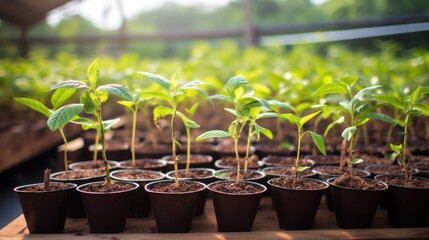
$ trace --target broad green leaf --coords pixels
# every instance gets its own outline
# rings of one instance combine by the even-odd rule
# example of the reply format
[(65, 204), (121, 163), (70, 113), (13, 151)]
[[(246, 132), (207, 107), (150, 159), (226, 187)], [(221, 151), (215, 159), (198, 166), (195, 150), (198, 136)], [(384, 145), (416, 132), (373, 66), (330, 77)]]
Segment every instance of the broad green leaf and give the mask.
[(181, 77), (181, 73), (179, 70), (175, 72), (171, 78), (170, 81), (171, 90), (176, 90), (179, 85), (179, 82)]
[(25, 105), (30, 108), (44, 115), (49, 118), (51, 115), (51, 110), (50, 110), (42, 103), (36, 100), (28, 98), (14, 98), (14, 100), (20, 103)]
[(258, 119), (265, 118), (278, 117), (278, 113), (272, 112), (266, 112), (262, 113), (258, 115)]
[(301, 119), (298, 117), (297, 117), (290, 113), (285, 113), (287, 114), (278, 114), (279, 117), (282, 118), (286, 119), (297, 126), (298, 126)]
[(107, 101), (109, 97), (109, 93), (103, 90), (97, 90), (93, 93), (90, 93), (92, 99), (98, 99), (98, 102), (102, 103)]
[(138, 72), (138, 73), (143, 75), (149, 78), (154, 81), (158, 84), (163, 88), (167, 90), (168, 91), (170, 91), (170, 81), (164, 77), (159, 75), (154, 74), (146, 72)]
[(184, 89), (193, 89), (198, 86), (201, 85), (209, 85), (209, 84), (203, 81), (199, 80), (193, 80), (195, 81), (191, 81), (184, 84), (181, 88)]
[(395, 120), (388, 116), (380, 113), (368, 113), (370, 114), (366, 114), (363, 118), (367, 118), (379, 120), (395, 125), (398, 123)]
[(348, 113), (350, 115), (352, 115), (351, 109), (350, 102), (346, 101), (342, 101), (340, 102), (339, 103), (340, 107), (342, 107), (342, 109), (340, 108), (343, 112)]
[(240, 87), (242, 87), (245, 93), (246, 93), (249, 88), (250, 90), (250, 86), (248, 82), (244, 77), (240, 76), (236, 76), (231, 78), (230, 78), (226, 84), (226, 89), (229, 96), (229, 97), (234, 98), (235, 96), (235, 90)]
[(81, 96), (80, 100), (80, 104), (81, 102), (84, 106), (85, 111), (89, 114), (91, 114), (95, 112), (96, 110), (96, 104), (88, 91), (87, 91)]
[(392, 151), (397, 152), (401, 152), (402, 150), (402, 144), (396, 145), (392, 144), (389, 144), (390, 147)]
[(231, 124), (228, 128), (228, 132), (229, 136), (234, 137), (232, 138), (236, 138), (238, 137), (237, 134), (238, 136), (236, 125), (234, 124), (235, 122), (234, 120), (233, 124)]
[(230, 134), (224, 131), (220, 130), (210, 130), (212, 131), (208, 131), (200, 135), (196, 138), (196, 141), (199, 141), (210, 138), (219, 138), (230, 137)]
[(325, 156), (326, 156), (326, 153), (324, 139), (322, 136), (312, 131), (308, 131), (310, 134), (313, 141), (316, 145), (319, 151)]
[(166, 94), (163, 92), (157, 92), (153, 91), (155, 92), (143, 92), (140, 94), (140, 98), (147, 99), (154, 99), (158, 100), (165, 101), (169, 102), (170, 101), (170, 97)]
[(134, 100), (128, 88), (125, 86), (117, 84), (107, 84), (105, 85), (99, 86), (97, 89), (97, 91), (104, 91), (112, 95), (114, 95), (130, 101)]
[(301, 103), (296, 106), (294, 111), (298, 113), (300, 113), (310, 108), (311, 108), (312, 104), (308, 102), (305, 102)]
[(97, 57), (91, 64), (88, 68), (87, 73), (87, 77), (89, 81), (91, 88), (95, 89), (97, 85), (97, 81), (99, 76), (99, 60)]
[(321, 112), (322, 111), (318, 111), (316, 112), (315, 112), (304, 117), (303, 117), (299, 120), (299, 124), (302, 126), (307, 122), (313, 118)]
[(396, 158), (402, 153), (400, 152), (395, 152), (391, 154), (391, 160), (392, 162), (396, 160)]
[(339, 80), (342, 83), (351, 87), (358, 81), (358, 77), (356, 76), (342, 76), (344, 77), (340, 77)]
[(241, 100), (244, 94), (244, 89), (241, 87), (239, 87), (234, 90), (234, 95), (235, 99), (240, 100)]
[(83, 109), (83, 104), (70, 104), (62, 107), (55, 111), (49, 118), (47, 122), (48, 125), (52, 132), (53, 131), (54, 131), (61, 127), (65, 125), (76, 116), (82, 112), (84, 108)]
[(381, 85), (376, 85), (374, 86), (370, 86), (365, 88), (361, 90), (357, 93), (356, 94), (353, 98), (352, 102), (354, 102), (356, 100), (360, 100), (360, 98), (361, 98), (372, 91), (381, 87)]
[(286, 102), (281, 102), (277, 100), (268, 100), (269, 105), (273, 107), (273, 106), (281, 108), (288, 109), (294, 111), (294, 107), (290, 104)]
[(234, 115), (235, 116), (239, 116), (239, 113), (236, 113), (238, 112), (233, 109), (229, 108), (224, 108), (224, 110)]
[(421, 86), (420, 86), (416, 89), (415, 89), (411, 95), (410, 99), (410, 103), (413, 105), (415, 105), (421, 97)]
[(58, 88), (60, 89), (56, 89), (51, 98), (51, 103), (54, 109), (57, 109), (61, 106), (67, 101), (69, 100), (72, 95), (76, 92), (76, 89), (72, 88)]
[(197, 124), (197, 123), (192, 120), (188, 118), (182, 113), (177, 111), (177, 115), (182, 121), (186, 127), (191, 128), (198, 128), (201, 126)]
[(55, 84), (52, 88), (51, 86), (51, 90), (55, 90), (61, 88), (77, 88), (75, 89), (85, 88), (89, 89), (89, 87), (83, 82), (75, 80), (68, 80)]
[(354, 158), (351, 162), (353, 165), (361, 163), (365, 162), (364, 161), (364, 160), (360, 158)]
[(425, 104), (417, 104), (413, 107), (423, 113), (423, 115), (428, 116), (429, 116), (429, 106)]
[(356, 127), (360, 126), (366, 123), (371, 119), (369, 118), (365, 118), (363, 117), (358, 119), (360, 120), (355, 123), (354, 124), (355, 128)]
[(356, 134), (357, 130), (357, 128), (355, 127), (349, 127), (347, 128), (342, 132), (341, 136), (348, 141), (350, 141), (352, 137)]
[(155, 107), (153, 110), (153, 116), (155, 124), (159, 127), (157, 123), (157, 122), (159, 119), (169, 115), (172, 115), (173, 113), (173, 109), (170, 108), (165, 106), (160, 105), (160, 106)]
[(224, 95), (213, 95), (208, 98), (211, 100), (217, 100), (228, 101), (232, 101), (232, 99)]
[(255, 123), (255, 128), (257, 135), (259, 141), (259, 137), (260, 133), (261, 133), (269, 139), (273, 139), (273, 135), (272, 131), (268, 129), (263, 127), (258, 124)]
[(74, 119), (70, 122), (77, 124), (90, 126), (94, 129), (97, 124), (97, 122), (93, 120), (86, 118), (81, 117)]
[(394, 107), (399, 109), (400, 110), (405, 110), (405, 108), (403, 102), (398, 98), (393, 96), (385, 95), (375, 95), (374, 98), (379, 101), (383, 103), (387, 103), (392, 105)]
[(343, 123), (345, 119), (344, 116), (343, 116), (339, 117), (339, 118), (328, 125), (324, 133), (324, 136), (326, 136), (331, 129), (336, 125), (338, 124), (342, 124)]
[(135, 102), (131, 101), (118, 101), (118, 104), (122, 105), (130, 109), (133, 109), (133, 107), (135, 104)]
[(199, 107), (199, 103), (195, 103), (190, 107), (192, 108), (187, 108), (185, 109), (187, 113), (191, 116), (193, 116), (198, 108)]
[(116, 119), (104, 120), (103, 123), (103, 129), (106, 131), (110, 130), (114, 125), (120, 121), (120, 118), (114, 118)]
[(347, 88), (345, 85), (338, 83), (329, 83), (321, 86), (311, 95), (316, 96), (323, 96), (329, 94), (334, 94), (347, 93)]
[(299, 173), (304, 171), (305, 170), (311, 168), (307, 166), (299, 166), (297, 167), (293, 167), (292, 169), (297, 172)]

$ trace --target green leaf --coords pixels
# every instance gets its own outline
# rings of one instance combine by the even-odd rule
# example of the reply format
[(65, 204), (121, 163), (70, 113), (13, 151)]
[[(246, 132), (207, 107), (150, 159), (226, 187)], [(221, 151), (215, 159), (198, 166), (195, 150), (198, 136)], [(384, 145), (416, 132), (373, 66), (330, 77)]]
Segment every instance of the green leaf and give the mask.
[(118, 101), (118, 104), (122, 105), (130, 109), (133, 109), (133, 107), (135, 104), (135, 102), (131, 101)]
[(199, 125), (195, 122), (192, 120), (188, 118), (182, 113), (177, 111), (177, 115), (182, 121), (186, 127), (191, 128), (200, 128), (200, 125)]
[(396, 160), (395, 159), (402, 153), (400, 152), (395, 152), (391, 154), (391, 160), (392, 162)]
[(405, 110), (405, 107), (402, 101), (398, 98), (393, 96), (385, 95), (377, 95), (373, 98), (383, 103), (387, 103), (392, 105), (392, 106), (401, 110)]
[(292, 169), (297, 172), (299, 173), (304, 171), (305, 170), (311, 168), (307, 166), (299, 166), (297, 167), (293, 167)]
[(55, 111), (49, 118), (47, 122), (48, 125), (52, 132), (53, 131), (54, 131), (61, 127), (65, 125), (76, 116), (82, 112), (84, 108), (83, 109), (83, 104), (70, 104), (62, 107)]
[(329, 94), (334, 94), (347, 93), (347, 87), (342, 84), (338, 83), (329, 83), (321, 86), (311, 95), (316, 96), (323, 96)]
[(97, 89), (97, 91), (104, 91), (112, 95), (115, 95), (124, 99), (131, 101), (133, 100), (133, 98), (128, 88), (125, 86), (118, 84), (108, 84), (100, 86)]
[(191, 108), (186, 108), (185, 111), (191, 116), (193, 116), (198, 108), (199, 107), (199, 103), (194, 103)]
[(381, 85), (376, 85), (374, 86), (370, 86), (365, 88), (361, 90), (357, 93), (356, 94), (353, 98), (352, 102), (355, 102), (357, 100), (361, 100), (359, 99), (372, 91), (381, 87)]
[(258, 124), (255, 123), (255, 129), (258, 136), (258, 141), (259, 139), (259, 137), (260, 133), (261, 133), (269, 139), (273, 139), (273, 135), (272, 131), (268, 129), (263, 127)]
[(299, 120), (299, 124), (302, 126), (307, 122), (313, 118), (321, 112), (322, 111), (318, 111), (316, 112), (315, 112), (304, 117), (303, 117)]
[(392, 144), (389, 144), (390, 147), (392, 151), (397, 152), (401, 152), (402, 150), (402, 144), (396, 145)]
[(428, 116), (429, 116), (429, 106), (425, 104), (417, 104), (413, 107), (423, 113), (423, 115)]
[(263, 112), (265, 113), (261, 113), (258, 115), (258, 119), (265, 118), (278, 117), (278, 113), (272, 112)]
[(97, 122), (87, 118), (79, 117), (80, 118), (73, 119), (71, 122), (76, 124), (83, 125), (91, 126), (94, 129), (97, 124)]
[(173, 109), (170, 108), (165, 106), (159, 105), (161, 106), (158, 106), (153, 109), (153, 113), (154, 121), (158, 128), (157, 122), (159, 119), (169, 115), (172, 115), (173, 113)]
[(106, 131), (110, 130), (113, 126), (114, 125), (120, 121), (120, 118), (114, 118), (116, 119), (104, 120), (103, 123), (103, 129)]
[(358, 77), (356, 76), (344, 76), (339, 78), (339, 81), (344, 84), (351, 87), (358, 81)]
[(89, 87), (83, 82), (75, 80), (68, 80), (55, 84), (52, 88), (51, 86), (51, 90), (55, 90), (61, 88), (72, 88), (79, 89), (84, 88), (89, 89)]
[(342, 124), (343, 123), (345, 119), (344, 116), (343, 116), (339, 117), (339, 118), (328, 125), (324, 133), (324, 136), (326, 136), (331, 129), (336, 125), (338, 124)]
[(224, 131), (220, 130), (210, 130), (212, 131), (208, 131), (200, 135), (196, 138), (196, 141), (200, 141), (205, 139), (214, 138), (219, 138), (230, 137), (230, 134)]
[(226, 85), (226, 89), (229, 96), (229, 97), (234, 98), (235, 96), (235, 90), (240, 87), (242, 87), (245, 93), (251, 88), (248, 82), (244, 77), (240, 76), (236, 76), (229, 79)]
[(179, 82), (181, 78), (181, 73), (179, 69), (178, 71), (176, 71), (173, 75), (170, 80), (170, 85), (172, 91), (176, 90), (179, 85)]
[(356, 134), (357, 130), (357, 128), (355, 127), (350, 127), (346, 128), (342, 133), (341, 136), (348, 141), (350, 141), (351, 138)]
[(416, 89), (415, 89), (411, 95), (410, 102), (413, 106), (416, 104), (421, 97), (421, 86), (420, 86)]
[(354, 158), (351, 162), (353, 165), (361, 163), (365, 162), (364, 161), (364, 160), (360, 158)]
[(312, 131), (308, 131), (310, 134), (313, 141), (316, 145), (319, 151), (325, 156), (326, 156), (326, 153), (324, 139), (322, 136)]
[(95, 112), (96, 110), (96, 104), (92, 98), (89, 92), (87, 91), (81, 96), (80, 100), (80, 104), (81, 102), (84, 106), (85, 111), (89, 114), (91, 114)]
[(89, 81), (91, 88), (95, 89), (96, 88), (99, 75), (99, 60), (97, 57), (91, 64), (88, 68), (87, 73), (87, 77)]
[(235, 135), (239, 135), (237, 133), (237, 129), (234, 123), (236, 122), (234, 120), (233, 124), (231, 124), (228, 128), (228, 132), (229, 136), (233, 137), (234, 138), (239, 137)]
[(149, 92), (143, 92), (140, 94), (140, 98), (147, 99), (154, 99), (158, 100), (165, 101), (169, 102), (170, 101), (170, 97), (166, 94), (163, 92), (157, 91), (159, 92), (151, 92), (147, 91)]
[(51, 99), (51, 103), (54, 109), (58, 109), (61, 106), (67, 101), (69, 100), (72, 95), (76, 92), (76, 89), (72, 88), (59, 88), (61, 89), (56, 89), (56, 90), (52, 96)]
[(170, 87), (171, 85), (169, 80), (162, 76), (146, 72), (138, 72), (138, 73), (143, 75), (149, 78), (154, 81), (158, 84), (163, 88), (167, 90), (168, 91), (170, 91)]
[(294, 111), (294, 107), (290, 104), (286, 102), (281, 102), (277, 100), (268, 100), (269, 105), (273, 107), (277, 107), (287, 109)]
[(244, 89), (241, 87), (239, 87), (234, 90), (234, 95), (235, 99), (240, 100), (241, 100), (244, 94)]
[(232, 101), (232, 99), (224, 95), (220, 95), (220, 94), (218, 95), (213, 95), (208, 98), (211, 100), (217, 100), (228, 101), (226, 102)]
[(44, 115), (49, 118), (51, 115), (51, 110), (50, 110), (42, 103), (36, 100), (28, 98), (14, 98), (14, 100), (20, 103), (25, 105), (30, 108)]
[(367, 118), (379, 120), (395, 125), (398, 123), (395, 120), (388, 116), (380, 113), (370, 113), (365, 115), (364, 114), (363, 118)]
[(193, 80), (195, 81), (191, 81), (184, 84), (181, 88), (184, 89), (195, 89), (197, 86), (202, 85), (209, 85), (208, 83), (198, 80)]
[(290, 113), (285, 113), (287, 114), (278, 114), (279, 117), (285, 119), (286, 119), (297, 126), (298, 126), (301, 119), (298, 117), (297, 117)]

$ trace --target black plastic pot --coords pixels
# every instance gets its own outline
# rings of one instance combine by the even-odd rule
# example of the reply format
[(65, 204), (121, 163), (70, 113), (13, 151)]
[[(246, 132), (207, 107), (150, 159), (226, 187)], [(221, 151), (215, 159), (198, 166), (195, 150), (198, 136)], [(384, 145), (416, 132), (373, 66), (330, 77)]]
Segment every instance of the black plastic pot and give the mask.
[[(215, 171), (213, 169), (205, 168), (192, 168), (188, 170), (191, 171), (202, 171), (200, 170), (208, 171), (212, 173), (210, 176), (203, 178), (194, 179), (190, 178), (180, 178), (180, 180), (187, 180), (198, 181), (203, 183), (207, 185), (208, 184), (215, 181), (216, 179), (214, 176)], [(206, 188), (201, 194), (195, 213), (195, 216), (200, 216), (204, 214), (205, 207), (207, 198), (209, 192)], [(166, 173), (166, 177), (170, 179), (174, 179), (174, 171), (169, 171), (171, 172)], [(182, 169), (178, 171), (180, 172), (184, 172), (187, 170), (183, 169)]]
[[(151, 211), (149, 195), (145, 189), (145, 185), (151, 182), (156, 181), (163, 179), (165, 175), (159, 172), (152, 171), (146, 170), (136, 169), (134, 170), (129, 169), (125, 170), (116, 170), (110, 173), (111, 178), (116, 180), (126, 182), (133, 182), (139, 184), (137, 191), (132, 191), (132, 195), (129, 201), (128, 217), (133, 218), (142, 218), (150, 216)], [(151, 172), (158, 175), (158, 178), (148, 179), (128, 179), (119, 177), (115, 174), (122, 172), (128, 172), (126, 171), (141, 172)]]
[[(266, 176), (264, 172), (258, 170), (254, 170), (250, 169), (247, 171), (250, 173), (256, 173), (257, 176), (250, 178), (242, 178), (242, 180), (256, 182), (264, 185), (265, 183), (266, 185)], [(234, 178), (230, 178), (229, 175), (230, 173), (238, 171), (237, 170), (236, 166), (235, 168), (227, 169), (216, 170), (214, 176), (219, 180), (236, 180), (234, 176)], [(241, 168), (240, 173), (243, 174), (243, 169), (242, 170)]]
[[(26, 222), (28, 229), (31, 234), (38, 233), (59, 233), (63, 232), (69, 205), (69, 201), (72, 190), (76, 188), (76, 184), (68, 183), (57, 183), (60, 184), (65, 184), (69, 186), (67, 189), (45, 192), (34, 192), (25, 190), (26, 187), (38, 185), (43, 185), (43, 183), (39, 183), (37, 184), (31, 184), (17, 187), (13, 190), (17, 193)], [(55, 182), (51, 182), (53, 185)]]
[[(166, 171), (166, 167), (167, 163), (165, 160), (159, 159), (152, 159), (146, 158), (144, 159), (136, 159), (136, 168), (141, 169), (156, 171)], [(133, 169), (132, 165), (131, 164), (131, 160), (125, 160), (127, 161), (123, 161), (119, 162), (119, 168), (122, 169)]]
[[(89, 227), (91, 233), (116, 233), (123, 232), (125, 225), (129, 207), (130, 198), (133, 196), (132, 191), (136, 190), (139, 186), (138, 184), (131, 182), (126, 183), (131, 184), (135, 187), (128, 190), (112, 192), (88, 192), (82, 190), (85, 186), (103, 182), (92, 182), (79, 186), (76, 190), (80, 192), (83, 204), (88, 221)], [(115, 184), (123, 184), (124, 182), (118, 182)]]
[(194, 183), (202, 185), (201, 189), (196, 191), (180, 193), (176, 192), (161, 192), (153, 191), (152, 189), (155, 184), (170, 182), (172, 180), (163, 180), (149, 183), (145, 187), (145, 189), (149, 194), (153, 212), (158, 232), (167, 233), (185, 233), (190, 231), (193, 219), (199, 199), (202, 193), (206, 189), (206, 185), (202, 183), (194, 181)]
[[(293, 167), (295, 164), (296, 157), (280, 156), (274, 156), (270, 155), (270, 156), (265, 157), (261, 160), (264, 166), (269, 167)], [(315, 165), (315, 161), (311, 159), (305, 158), (301, 158), (299, 161), (299, 166), (305, 166), (312, 167)]]
[(324, 188), (315, 190), (295, 189), (291, 189), (278, 186), (272, 183), (273, 179), (268, 181), (268, 183), (272, 189), (273, 204), (275, 205), (279, 227), (288, 230), (302, 230), (311, 229), (316, 214), (324, 191), (330, 186), (324, 181), (312, 179), (301, 179), (304, 181), (314, 181), (325, 185)]
[[(93, 168), (95, 167), (86, 164), (89, 164), (93, 162), (92, 160), (87, 160), (89, 161), (82, 161), (69, 164), (69, 168), (73, 170), (93, 169), (97, 169), (97, 167)], [(111, 168), (111, 169), (115, 169), (119, 167), (119, 162), (111, 160), (106, 161), (108, 162)], [(103, 160), (97, 160), (96, 164), (100, 166), (101, 169), (104, 169), (104, 165)]]
[[(210, 168), (212, 165), (213, 158), (209, 155), (195, 154), (191, 154), (191, 162), (190, 165), (191, 168)], [(167, 162), (167, 171), (171, 171), (174, 170), (174, 162), (172, 158), (172, 155), (168, 155), (161, 158), (165, 161)], [(186, 158), (187, 158), (186, 154), (184, 155), (177, 155), (178, 159), (178, 168), (183, 170), (186, 166)], [(192, 158), (199, 157), (205, 160), (206, 161), (198, 162), (194, 162), (193, 163)]]
[[(326, 181), (329, 183), (331, 189), (337, 223), (338, 227), (347, 229), (370, 228), (376, 211), (380, 203), (383, 192), (389, 187), (384, 182), (385, 188), (378, 190), (360, 190), (338, 186), (332, 183), (336, 178), (331, 178)], [(376, 181), (378, 180), (367, 179), (367, 181)]]
[[(400, 228), (404, 228), (421, 227), (425, 226), (429, 211), (429, 188), (418, 188), (406, 187), (389, 184), (389, 187), (385, 193), (386, 197), (387, 209), (390, 227)], [(374, 178), (381, 180), (382, 175), (378, 175)], [(428, 181), (427, 179), (423, 178), (418, 178), (423, 180)]]
[[(67, 217), (72, 218), (83, 218), (86, 216), (85, 213), (80, 194), (76, 189), (77, 188), (73, 188), (71, 191), (69, 202), (69, 208)], [(65, 173), (65, 171), (60, 171), (62, 172), (58, 172), (51, 174), (50, 178), (51, 180), (56, 182), (71, 183), (78, 185), (78, 186), (87, 183), (101, 180), (104, 178), (104, 174), (94, 175), (94, 177), (89, 177), (70, 179), (61, 179), (57, 177)], [(77, 170), (69, 170), (69, 172), (72, 172)]]
[[(220, 181), (208, 184), (208, 189), (212, 192), (213, 202), (217, 223), (219, 233), (220, 232), (236, 232), (251, 231), (253, 226), (254, 220), (263, 194), (267, 188), (263, 185), (255, 182), (241, 181), (245, 183), (256, 186), (262, 190), (258, 192), (249, 194), (231, 193), (220, 192), (210, 189), (212, 185), (217, 183)], [(232, 181), (222, 181), (227, 183)]]
[[(268, 182), (270, 180), (277, 177), (294, 177), (295, 175), (296, 174), (290, 175), (284, 174), (280, 174), (269, 172), (273, 170), (292, 169), (292, 167), (290, 166), (274, 166), (272, 167), (266, 167), (261, 170), (265, 175), (265, 180), (263, 184), (267, 187), (267, 190), (264, 195), (269, 196), (271, 195), (271, 188)], [(310, 169), (306, 169), (301, 175), (302, 178), (313, 178), (316, 174), (314, 170)]]

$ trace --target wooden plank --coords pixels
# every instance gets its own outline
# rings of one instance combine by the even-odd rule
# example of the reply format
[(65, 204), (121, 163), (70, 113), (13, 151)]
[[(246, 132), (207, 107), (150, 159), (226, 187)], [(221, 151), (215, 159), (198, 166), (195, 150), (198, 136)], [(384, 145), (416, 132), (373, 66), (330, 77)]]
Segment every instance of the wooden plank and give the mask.
[(156, 226), (153, 216), (142, 219), (128, 219), (125, 232), (120, 234), (98, 234), (94, 235), (90, 234), (86, 219), (67, 219), (64, 234), (34, 235), (29, 235), (25, 225), (25, 221), (22, 215), (8, 225), (4, 228), (0, 230), (0, 240), (37, 239), (63, 239), (67, 240), (84, 238), (96, 240), (101, 239), (127, 239), (131, 240), (142, 239), (217, 239), (273, 239), (306, 239), (310, 238), (323, 239), (429, 239), (429, 222), (422, 228), (389, 228), (386, 210), (380, 208), (377, 212), (371, 229), (339, 229), (336, 225), (335, 214), (327, 209), (324, 199), (322, 199), (312, 230), (298, 231), (286, 231), (278, 228), (277, 220), (275, 211), (272, 207), (271, 197), (263, 197), (257, 214), (252, 232), (230, 233), (218, 233), (213, 207), (212, 200), (208, 199), (204, 215), (200, 217), (196, 217), (193, 222), (191, 232), (184, 234), (160, 234), (156, 233)]

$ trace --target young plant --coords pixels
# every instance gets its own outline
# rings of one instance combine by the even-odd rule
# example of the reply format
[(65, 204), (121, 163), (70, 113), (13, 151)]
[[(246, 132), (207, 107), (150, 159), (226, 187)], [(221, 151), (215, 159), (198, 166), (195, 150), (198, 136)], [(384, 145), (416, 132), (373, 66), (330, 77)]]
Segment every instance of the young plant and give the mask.
[[(108, 125), (103, 121), (102, 110), (102, 104), (108, 100), (109, 94), (118, 96), (129, 101), (133, 99), (127, 87), (117, 84), (108, 84), (97, 86), (99, 75), (98, 58), (92, 62), (87, 71), (87, 81), (67, 80), (54, 85), (51, 89), (53, 90), (65, 88), (80, 89), (84, 90), (80, 98), (81, 105), (87, 113), (92, 115), (96, 119), (94, 120), (83, 118), (75, 121), (85, 125), (94, 126), (94, 122), (96, 122), (97, 130), (100, 134), (100, 137), (102, 149), (102, 157), (105, 168), (106, 178), (106, 185), (110, 191), (112, 183), (110, 176), (110, 167), (107, 161), (105, 145), (105, 131), (112, 125)], [(49, 118), (48, 123), (51, 122), (50, 127), (54, 130), (58, 128), (64, 124), (65, 120), (70, 118), (69, 112), (64, 110), (77, 104), (71, 104), (59, 109)], [(114, 120), (107, 122), (112, 124), (117, 120)]]
[(420, 102), (423, 98), (425, 92), (422, 91), (422, 87), (419, 87), (414, 90), (411, 95), (402, 95), (401, 97), (389, 95), (383, 95), (377, 96), (377, 100), (386, 103), (390, 104), (401, 112), (404, 116), (404, 120), (396, 120), (397, 124), (404, 128), (402, 144), (397, 145), (390, 143), (390, 147), (394, 153), (392, 155), (392, 162), (399, 156), (401, 166), (404, 170), (404, 174), (406, 179), (412, 178), (408, 171), (406, 164), (406, 157), (407, 143), (409, 132), (409, 128), (412, 122), (412, 118), (418, 116), (429, 115), (429, 107), (425, 105)]
[[(272, 138), (267, 130), (256, 124), (256, 120), (261, 117), (258, 107), (263, 107), (270, 110), (270, 106), (268, 102), (260, 98), (254, 97), (254, 92), (247, 80), (241, 76), (237, 76), (228, 80), (226, 87), (226, 95), (214, 95), (209, 98), (221, 100), (233, 104), (234, 109), (228, 108), (224, 109), (235, 116), (235, 120), (232, 121), (228, 129), (228, 132), (221, 130), (212, 130), (204, 133), (197, 137), (197, 142), (209, 138), (216, 138), (231, 137), (234, 141), (235, 154), (237, 165), (237, 175), (236, 180), (237, 184), (241, 180), (240, 171), (240, 157), (238, 151), (238, 145), (239, 139), (245, 126), (249, 126), (249, 132), (251, 136), (248, 137), (248, 142), (246, 150), (246, 157), (248, 156), (250, 144), (250, 138), (255, 132), (259, 137), (259, 133), (262, 133)], [(245, 166), (247, 166), (248, 159), (246, 158), (245, 161)]]
[(41, 102), (33, 99), (27, 98), (14, 98), (14, 100), (29, 107), (30, 108), (42, 114), (48, 118), (50, 118), (56, 110), (62, 109), (64, 113), (62, 123), (56, 129), (52, 128), (52, 122), (48, 121), (48, 125), (51, 130), (54, 131), (58, 129), (64, 143), (64, 167), (67, 180), (69, 178), (68, 169), (68, 155), (67, 157), (68, 149), (68, 142), (66, 136), (64, 132), (64, 127), (73, 119), (79, 114), (83, 111), (83, 104), (77, 104), (67, 105), (61, 108), (60, 108), (63, 104), (69, 100), (71, 96), (75, 93), (76, 89), (57, 89), (51, 97), (52, 110), (45, 105)]
[(320, 152), (326, 157), (326, 152), (325, 147), (324, 140), (322, 136), (314, 132), (309, 130), (307, 131), (303, 131), (303, 127), (305, 123), (306, 123), (320, 113), (322, 111), (318, 111), (301, 118), (291, 113), (282, 114), (278, 114), (278, 117), (286, 119), (297, 127), (297, 152), (294, 169), (295, 175), (294, 182), (298, 181), (301, 174), (301, 172), (310, 167), (300, 166), (299, 165), (301, 142), (304, 136), (308, 133), (317, 147)]
[(118, 103), (124, 106), (129, 109), (132, 113), (132, 124), (131, 145), (131, 159), (132, 167), (134, 168), (136, 167), (135, 154), (135, 148), (136, 128), (138, 111), (141, 105), (145, 102), (150, 100), (152, 98), (146, 98), (140, 94), (136, 92), (137, 93), (134, 93), (131, 101), (128, 100), (118, 101)]
[[(334, 107), (346, 116), (338, 119), (330, 126), (331, 128), (334, 124), (346, 122), (347, 126), (342, 133), (343, 141), (341, 147), (340, 169), (344, 171), (346, 148), (348, 151), (347, 163), (350, 174), (353, 175), (353, 165), (364, 161), (360, 158), (353, 158), (353, 153), (355, 142), (355, 137), (359, 126), (363, 125), (371, 119), (376, 119), (395, 124), (395, 121), (391, 118), (383, 114), (374, 112), (374, 110), (378, 107), (370, 104), (371, 97), (368, 94), (381, 87), (380, 85), (370, 86), (362, 89), (356, 93), (356, 83), (359, 79), (354, 76), (349, 76), (345, 77), (340, 77), (338, 82), (325, 84), (318, 88), (313, 94), (315, 96), (322, 96), (330, 94), (336, 94), (340, 95), (339, 105)], [(346, 97), (342, 97), (341, 93), (346, 95)]]
[(145, 95), (149, 96), (158, 101), (167, 103), (167, 106), (160, 105), (154, 108), (153, 112), (155, 125), (159, 128), (157, 123), (159, 119), (167, 116), (171, 116), (170, 127), (172, 143), (172, 156), (174, 164), (174, 170), (175, 186), (179, 186), (178, 166), (177, 147), (179, 144), (176, 139), (175, 128), (175, 123), (176, 115), (184, 122), (185, 126), (194, 127), (200, 127), (195, 122), (188, 118), (182, 113), (178, 109), (179, 104), (183, 102), (186, 97), (194, 96), (196, 92), (206, 97), (206, 92), (197, 86), (207, 83), (198, 80), (187, 82), (182, 82), (181, 76), (178, 70), (169, 80), (162, 76), (146, 72), (138, 72), (152, 80), (162, 88), (161, 91), (153, 92), (145, 92)]

